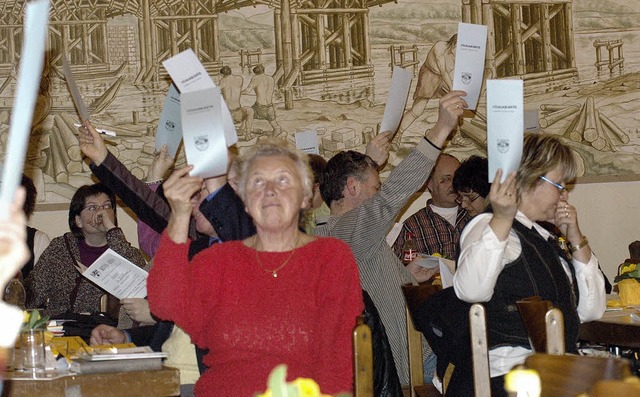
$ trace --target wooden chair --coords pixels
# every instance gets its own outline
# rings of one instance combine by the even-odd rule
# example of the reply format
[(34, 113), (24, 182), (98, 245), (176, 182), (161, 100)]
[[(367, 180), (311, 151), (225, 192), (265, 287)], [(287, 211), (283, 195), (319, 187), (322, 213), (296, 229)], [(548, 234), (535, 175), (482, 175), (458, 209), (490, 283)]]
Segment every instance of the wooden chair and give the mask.
[(441, 290), (441, 287), (428, 284), (418, 285), (413, 285), (407, 284), (402, 287), (406, 302), (405, 312), (406, 316), (407, 339), (408, 347), (409, 373), (410, 382), (408, 394), (410, 397), (433, 396), (440, 395), (433, 385), (424, 385), (424, 375), (422, 345), (422, 333), (416, 329), (412, 320), (412, 309), (416, 308), (432, 295)]
[(358, 319), (358, 324), (355, 328), (353, 334), (354, 356), (354, 397), (373, 397), (374, 389), (373, 368), (372, 336), (370, 327), (365, 323), (361, 315)]
[(524, 324), (527, 331), (532, 349), (537, 353), (560, 354), (565, 354), (564, 335), (564, 321), (562, 313), (559, 309), (553, 307), (551, 302), (547, 300), (542, 300), (540, 297), (536, 296), (517, 301), (517, 306)]
[(525, 367), (536, 370), (540, 376), (542, 388), (541, 397), (573, 397), (582, 393), (587, 393), (595, 386), (596, 382), (603, 380), (622, 380), (632, 375), (631, 366), (628, 360), (611, 357), (600, 357), (568, 355), (534, 354), (525, 359)]
[(469, 317), (471, 337), (471, 343), (474, 383), (474, 393), (476, 397), (491, 396), (490, 376), (489, 367), (486, 317), (484, 305), (476, 303), (471, 306), (469, 313)]

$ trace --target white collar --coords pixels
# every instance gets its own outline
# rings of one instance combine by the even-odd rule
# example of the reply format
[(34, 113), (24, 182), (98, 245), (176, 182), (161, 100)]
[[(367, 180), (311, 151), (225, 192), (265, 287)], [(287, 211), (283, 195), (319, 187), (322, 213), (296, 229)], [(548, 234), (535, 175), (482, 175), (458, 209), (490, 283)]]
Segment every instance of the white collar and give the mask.
[(516, 215), (515, 219), (522, 223), (525, 227), (529, 228), (533, 227), (543, 238), (547, 239), (550, 235), (550, 233), (545, 229), (536, 223), (530, 220), (524, 213), (519, 210), (518, 209)]

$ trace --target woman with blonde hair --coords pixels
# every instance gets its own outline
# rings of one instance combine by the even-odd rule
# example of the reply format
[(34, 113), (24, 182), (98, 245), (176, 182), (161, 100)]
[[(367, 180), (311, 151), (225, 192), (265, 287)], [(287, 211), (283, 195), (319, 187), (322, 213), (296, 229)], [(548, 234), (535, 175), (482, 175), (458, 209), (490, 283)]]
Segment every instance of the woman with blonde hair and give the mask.
[[(532, 352), (527, 334), (519, 313), (515, 308), (517, 300), (537, 295), (561, 310), (564, 316), (565, 344), (567, 352), (576, 352), (579, 323), (601, 318), (606, 306), (603, 275), (598, 268), (598, 262), (579, 226), (577, 210), (570, 203), (566, 184), (574, 180), (577, 172), (577, 165), (570, 148), (557, 137), (545, 134), (529, 134), (524, 137), (523, 155), (518, 171), (509, 175), (501, 183), (502, 171), (498, 170), (491, 186), (489, 196), (492, 212), (478, 215), (466, 226), (461, 236), (461, 250), (453, 287), (458, 298), (470, 303), (483, 302), (487, 313), (490, 371), (492, 379), (492, 395), (506, 395), (503, 388), (503, 377), (514, 365), (522, 363)], [(567, 237), (570, 253), (565, 252), (546, 230), (536, 222), (549, 220)]]

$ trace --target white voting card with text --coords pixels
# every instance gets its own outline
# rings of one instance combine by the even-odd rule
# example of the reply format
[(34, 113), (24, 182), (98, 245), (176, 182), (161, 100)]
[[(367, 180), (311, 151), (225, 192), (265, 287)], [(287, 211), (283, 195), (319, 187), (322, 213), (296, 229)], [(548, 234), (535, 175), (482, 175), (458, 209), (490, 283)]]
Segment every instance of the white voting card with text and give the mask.
[(508, 175), (518, 169), (522, 155), (524, 118), (523, 113), (523, 81), (519, 79), (513, 80), (487, 80), (487, 149), (489, 168), (488, 181), (492, 182), (498, 169), (502, 169), (502, 175), (501, 182), (505, 180)]
[(487, 26), (474, 24), (459, 23), (453, 81), (453, 90), (463, 90), (467, 92), (465, 99), (468, 105), (468, 109), (474, 110), (476, 109), (483, 83), (486, 45), (487, 31)]

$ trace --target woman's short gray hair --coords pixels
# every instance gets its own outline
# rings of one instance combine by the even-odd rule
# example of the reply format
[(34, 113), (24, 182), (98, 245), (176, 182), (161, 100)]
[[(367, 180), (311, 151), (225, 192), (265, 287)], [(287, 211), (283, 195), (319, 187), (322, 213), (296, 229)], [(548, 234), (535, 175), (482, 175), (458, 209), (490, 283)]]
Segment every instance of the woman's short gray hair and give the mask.
[(283, 140), (277, 139), (268, 139), (258, 143), (252, 147), (242, 159), (238, 182), (238, 193), (242, 200), (246, 202), (246, 189), (245, 187), (248, 171), (254, 160), (261, 157), (282, 156), (292, 159), (295, 164), (302, 182), (303, 194), (306, 200), (310, 199), (313, 195), (313, 175), (308, 162), (308, 157), (305, 153), (293, 148)]

